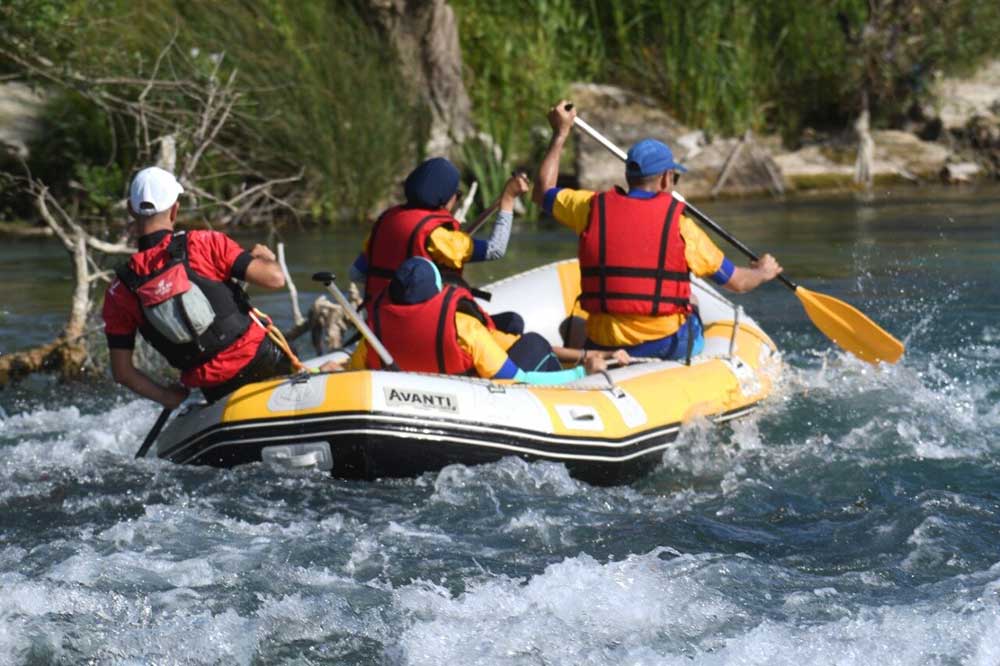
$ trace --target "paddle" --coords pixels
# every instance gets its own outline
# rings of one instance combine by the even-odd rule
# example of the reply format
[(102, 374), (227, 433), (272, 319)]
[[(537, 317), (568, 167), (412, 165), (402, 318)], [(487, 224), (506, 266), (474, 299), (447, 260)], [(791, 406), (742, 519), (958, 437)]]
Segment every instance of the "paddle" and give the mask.
[(172, 412), (171, 407), (164, 407), (159, 416), (135, 455), (135, 460), (144, 457), (148, 450), (159, 434)]
[[(880, 361), (896, 363), (905, 351), (904, 345), (861, 312), (847, 303), (828, 295), (809, 290), (793, 282), (782, 274), (777, 278), (797, 296), (810, 319), (817, 328), (835, 343), (864, 361), (874, 364)], [(752, 260), (757, 261), (760, 257), (702, 212), (685, 201), (676, 191), (673, 196), (686, 203), (685, 213), (707, 226)], [(580, 118), (575, 116), (573, 123), (623, 161), (627, 159), (626, 153)], [(571, 110), (573, 105), (566, 105), (566, 111)]]
[(364, 321), (360, 317), (335, 283), (335, 276), (330, 272), (318, 272), (313, 274), (312, 280), (323, 283), (357, 329), (366, 339), (379, 356), (385, 369), (393, 371), (400, 371), (390, 353)]

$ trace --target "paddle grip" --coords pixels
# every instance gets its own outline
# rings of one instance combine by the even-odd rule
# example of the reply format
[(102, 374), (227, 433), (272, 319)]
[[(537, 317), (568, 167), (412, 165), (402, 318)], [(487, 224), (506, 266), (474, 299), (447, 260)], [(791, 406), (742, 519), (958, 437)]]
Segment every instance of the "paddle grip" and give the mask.
[(351, 321), (359, 332), (363, 335), (380, 358), (386, 369), (395, 370), (399, 369), (390, 353), (356, 311), (335, 283), (335, 277), (328, 272), (314, 274), (313, 279), (324, 283), (328, 291), (341, 307), (344, 313)]

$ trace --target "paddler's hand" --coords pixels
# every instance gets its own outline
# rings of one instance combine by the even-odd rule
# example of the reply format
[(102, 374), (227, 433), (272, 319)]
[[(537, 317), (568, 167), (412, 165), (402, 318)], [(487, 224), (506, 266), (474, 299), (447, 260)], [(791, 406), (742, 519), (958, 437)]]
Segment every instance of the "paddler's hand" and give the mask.
[(587, 375), (598, 373), (607, 370), (607, 365), (602, 353), (598, 353), (588, 352), (585, 357), (584, 366)]
[(570, 104), (568, 100), (560, 100), (555, 106), (550, 109), (548, 116), (549, 123), (556, 135), (563, 137), (567, 137), (573, 128), (574, 120), (577, 114), (575, 107), (568, 110), (565, 108)]
[(330, 360), (324, 363), (318, 368), (319, 372), (325, 372), (323, 373), (334, 372), (339, 372), (344, 370), (343, 365), (335, 361)]
[(526, 193), (530, 190), (530, 183), (525, 173), (518, 172), (508, 179), (501, 194), (500, 209), (506, 211), (513, 211), (515, 201), (522, 195)]
[(273, 262), (277, 260), (276, 256), (267, 246), (260, 244), (256, 244), (250, 252), (251, 256), (258, 259), (262, 259)]
[(602, 354), (606, 360), (615, 362), (617, 364), (623, 366), (627, 365), (631, 363), (631, 357), (625, 349), (617, 349), (619, 350), (607, 351)]
[(190, 393), (190, 389), (179, 384), (174, 384), (163, 389), (163, 392), (158, 402), (170, 409), (175, 409), (181, 405)]
[(771, 254), (763, 254), (758, 261), (751, 261), (751, 267), (760, 274), (764, 281), (768, 281), (772, 280), (784, 270)]

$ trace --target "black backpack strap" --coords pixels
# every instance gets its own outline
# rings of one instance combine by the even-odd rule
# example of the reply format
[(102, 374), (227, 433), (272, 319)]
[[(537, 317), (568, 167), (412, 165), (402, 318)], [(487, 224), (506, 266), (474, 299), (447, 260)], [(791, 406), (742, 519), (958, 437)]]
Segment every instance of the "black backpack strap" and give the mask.
[(175, 262), (181, 262), (186, 265), (188, 261), (188, 234), (184, 231), (178, 231), (173, 233), (171, 240), (167, 248), (167, 252)]
[(486, 327), (488, 321), (482, 311), (474, 301), (466, 298), (461, 298), (456, 307), (456, 311), (473, 317)]
[(118, 278), (130, 291), (134, 293), (141, 287), (143, 280), (129, 266), (129, 262), (126, 261), (115, 268), (115, 273)]
[(447, 284), (444, 288), (445, 294), (436, 330), (436, 357), (439, 374), (447, 374), (445, 354), (445, 340), (444, 335), (447, 327), (451, 301), (456, 297), (456, 288)]
[(466, 288), (475, 297), (485, 301), (490, 302), (492, 297), (492, 293), (471, 286), (464, 278), (461, 272), (457, 270), (438, 266), (439, 272), (442, 278), (443, 283), (457, 285)]

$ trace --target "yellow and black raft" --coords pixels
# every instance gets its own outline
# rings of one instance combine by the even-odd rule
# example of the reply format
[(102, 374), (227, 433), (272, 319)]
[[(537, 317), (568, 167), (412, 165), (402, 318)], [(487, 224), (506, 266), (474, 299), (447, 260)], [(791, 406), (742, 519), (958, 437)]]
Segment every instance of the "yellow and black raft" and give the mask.
[[(685, 422), (699, 416), (719, 423), (749, 414), (770, 392), (781, 362), (773, 342), (750, 317), (705, 282), (693, 278), (692, 289), (697, 298), (705, 330), (705, 350), (689, 362), (644, 361), (552, 388), (464, 377), (387, 371), (358, 371), (303, 375), (247, 385), (212, 405), (193, 405), (172, 421), (156, 440), (155, 455), (174, 462), (225, 467), (261, 461), (299, 468), (317, 468), (346, 479), (414, 476), (452, 464), (480, 464), (509, 456), (565, 463), (574, 476), (596, 484), (627, 483), (657, 465)], [(580, 283), (579, 268), (575, 259), (549, 264), (488, 286), (493, 298), (487, 307), (493, 311), (516, 310), (526, 319), (526, 329), (539, 332), (554, 344), (560, 344), (559, 323), (574, 311)], [(317, 367), (326, 357), (308, 362)]]

